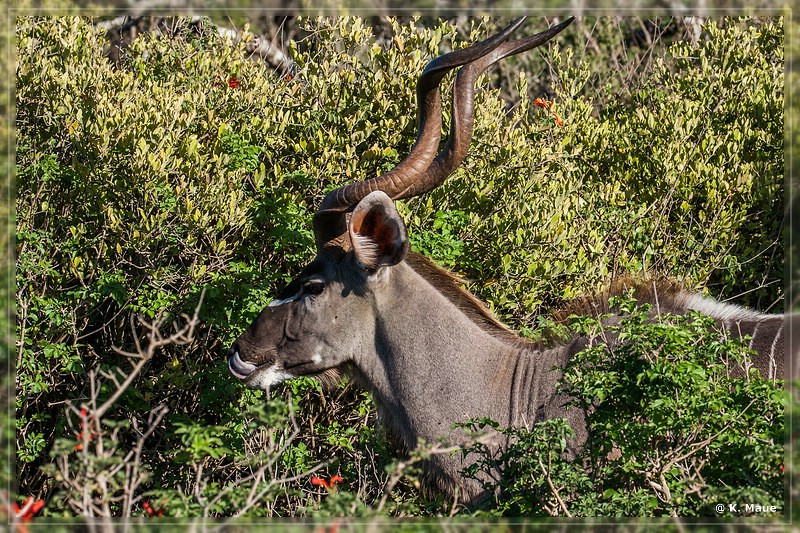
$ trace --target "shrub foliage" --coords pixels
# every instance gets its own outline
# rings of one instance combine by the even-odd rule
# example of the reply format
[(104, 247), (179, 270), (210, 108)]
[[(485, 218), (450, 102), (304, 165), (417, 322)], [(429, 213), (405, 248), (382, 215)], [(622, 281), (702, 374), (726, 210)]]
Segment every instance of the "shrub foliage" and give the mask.
[[(270, 400), (230, 378), (224, 358), (227, 346), (314, 251), (310, 217), (327, 189), (389, 170), (403, 158), (415, 140), (414, 82), (428, 60), (442, 51), (467, 45), (495, 29), (501, 21), (472, 20), (462, 34), (448, 22), (390, 21), (391, 39), (380, 45), (362, 19), (302, 19), (306, 39), (289, 50), (300, 70), (288, 78), (246, 56), (244, 44), (225, 41), (207, 21), (174, 20), (163, 32), (140, 35), (115, 65), (103, 56), (104, 36), (85, 18), (19, 18), (17, 28), (17, 271), (16, 446), (18, 493), (46, 499), (45, 515), (285, 516), (303, 514), (441, 514), (461, 510), (448, 501), (420, 496), (415, 468), (425, 452), (397, 461), (376, 425), (371, 399), (348, 383), (326, 390), (313, 379), (292, 380)], [(520, 72), (498, 87), (489, 75), (481, 83), (472, 152), (447, 184), (425, 197), (401, 203), (414, 247), (472, 280), (468, 286), (514, 327), (531, 334), (552, 308), (602, 286), (614, 275), (652, 270), (762, 309), (781, 310), (783, 268), (783, 27), (780, 18), (708, 21), (698, 41), (625, 52), (630, 64), (647, 55), (647, 67), (622, 89), (603, 52), (621, 58), (610, 20), (597, 20), (596, 54), (560, 44), (517, 60)], [(641, 477), (652, 465), (635, 463), (671, 424), (653, 404), (653, 427), (623, 451), (626, 480), (600, 468), (594, 481), (571, 469), (594, 513), (646, 514), (653, 509), (697, 515), (723, 486), (744, 486), (739, 475), (709, 461), (715, 480), (696, 495), (654, 506)], [(688, 422), (713, 433), (726, 418), (709, 425), (698, 408), (709, 393), (720, 406), (756, 402), (745, 415), (776, 406), (777, 387), (757, 381), (699, 383), (697, 364), (719, 348), (698, 348), (693, 363), (666, 359), (658, 372), (680, 374), (655, 392), (666, 403), (684, 386)], [(773, 443), (750, 455), (730, 456), (753, 431), (774, 439), (782, 421), (778, 412), (769, 428), (742, 417), (724, 434), (731, 451), (718, 450), (722, 435), (702, 453), (748, 468), (765, 502), (781, 500)], [(633, 411), (633, 390), (617, 390), (618, 382), (568, 383), (577, 399), (612, 393)], [(553, 91), (540, 106), (529, 93), (529, 78), (550, 67)], [(691, 489), (674, 464), (663, 472), (673, 496)], [(692, 317), (670, 336), (699, 335)], [(608, 436), (625, 428), (607, 426), (598, 410), (597, 431)], [(501, 511), (540, 512), (541, 508), (516, 502)], [(600, 365), (589, 353), (581, 360), (592, 369)], [(641, 339), (660, 332), (636, 330)], [(546, 431), (563, 431), (555, 420)], [(516, 96), (512, 106), (500, 94)]]
[[(592, 437), (579, 460), (567, 461), (562, 457), (573, 430), (561, 419), (538, 423), (528, 429), (502, 429), (514, 442), (496, 458), (483, 444), (467, 450), (481, 457), (470, 470), (501, 468), (507, 475), (489, 487), (499, 497), (487, 513), (532, 516), (735, 516), (760, 513), (746, 503), (783, 512), (785, 392), (753, 374), (744, 378), (731, 378), (726, 360), (744, 364), (751, 354), (739, 339), (725, 339), (712, 320), (695, 313), (682, 316), (661, 315), (654, 322), (650, 305), (637, 306), (635, 300), (615, 298), (620, 320), (615, 326), (605, 322), (614, 315), (575, 319), (574, 329), (590, 338), (590, 347), (578, 354), (569, 365), (561, 388), (589, 413), (588, 423)], [(471, 430), (478, 431), (490, 421), (472, 421)], [(619, 338), (620, 345), (609, 348), (609, 338)], [(736, 513), (730, 510), (729, 503), (738, 504)], [(724, 503), (723, 513), (714, 507)]]

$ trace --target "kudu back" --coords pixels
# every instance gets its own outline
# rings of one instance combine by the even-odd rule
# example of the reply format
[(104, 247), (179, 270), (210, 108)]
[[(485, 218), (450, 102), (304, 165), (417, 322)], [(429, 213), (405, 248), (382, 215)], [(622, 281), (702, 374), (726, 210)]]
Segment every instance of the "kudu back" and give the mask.
[[(471, 418), (488, 417), (505, 426), (521, 426), (556, 417), (566, 417), (576, 434), (572, 447), (577, 450), (586, 442), (585, 413), (567, 405), (569, 399), (557, 393), (556, 386), (568, 361), (586, 342), (580, 338), (545, 350), (515, 335), (493, 317), (482, 303), (462, 289), (455, 278), (420, 255), (409, 252), (407, 231), (393, 201), (420, 195), (440, 185), (466, 156), (472, 133), (475, 80), (487, 67), (505, 57), (542, 45), (572, 23), (571, 18), (543, 32), (518, 41), (508, 39), (524, 20), (519, 19), (497, 35), (466, 48), (436, 58), (428, 64), (417, 83), (418, 138), (410, 153), (398, 166), (386, 174), (334, 190), (325, 197), (313, 220), (317, 257), (264, 309), (230, 349), (229, 364), (230, 373), (251, 386), (266, 389), (284, 380), (346, 366), (358, 382), (372, 393), (388, 431), (410, 451), (422, 440), (433, 442), (442, 437), (452, 444), (462, 443), (465, 434), (452, 426)], [(658, 295), (659, 310), (680, 313), (692, 308), (715, 317), (734, 335), (750, 335), (758, 354), (754, 364), (764, 376), (783, 378), (783, 316), (762, 314), (671, 288)], [(483, 495), (479, 482), (462, 478), (463, 460), (459, 455), (435, 455), (426, 466), (433, 486), (452, 493), (457, 486), (463, 501), (471, 502)], [(455, 80), (449, 136), (443, 149), (439, 152), (442, 118), (439, 84), (447, 72), (460, 67)], [(643, 284), (635, 296), (643, 300), (654, 300), (654, 291)]]

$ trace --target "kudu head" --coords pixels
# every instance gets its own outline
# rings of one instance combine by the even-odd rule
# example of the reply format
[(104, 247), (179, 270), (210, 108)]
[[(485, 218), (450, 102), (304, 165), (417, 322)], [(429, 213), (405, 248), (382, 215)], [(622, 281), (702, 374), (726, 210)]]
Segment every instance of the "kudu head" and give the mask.
[[(420, 195), (437, 187), (460, 165), (468, 150), (472, 134), (475, 81), (486, 68), (503, 58), (542, 45), (572, 23), (572, 17), (540, 34), (509, 42), (509, 37), (523, 22), (524, 16), (495, 36), (466, 48), (440, 56), (427, 65), (417, 83), (418, 117), (418, 137), (408, 157), (386, 174), (331, 191), (324, 199), (313, 220), (318, 256), (258, 316), (230, 349), (229, 368), (233, 375), (252, 386), (267, 389), (273, 384), (292, 377), (317, 374), (350, 361), (355, 353), (376, 350), (376, 299), (389, 296), (381, 292), (391, 280), (393, 267), (404, 261), (409, 249), (406, 227), (392, 201)], [(447, 72), (461, 66), (455, 80), (450, 131), (447, 143), (438, 155), (442, 123), (440, 83)]]

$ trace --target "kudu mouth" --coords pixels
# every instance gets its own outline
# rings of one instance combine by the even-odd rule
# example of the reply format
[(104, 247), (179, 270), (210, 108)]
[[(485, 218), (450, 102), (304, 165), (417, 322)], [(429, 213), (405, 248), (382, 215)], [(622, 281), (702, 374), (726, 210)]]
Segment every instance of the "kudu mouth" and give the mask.
[(270, 358), (268, 361), (261, 364), (257, 364), (245, 361), (242, 358), (237, 345), (229, 350), (228, 367), (230, 373), (239, 380), (248, 383), (254, 381), (260, 373), (269, 372), (276, 374), (298, 376), (315, 374), (321, 371), (318, 367), (321, 360), (313, 358), (314, 357), (289, 364), (276, 362), (274, 358)]
[(242, 381), (246, 381), (259, 367), (257, 365), (243, 361), (241, 358), (238, 350), (232, 347), (228, 360), (228, 369), (236, 378)]

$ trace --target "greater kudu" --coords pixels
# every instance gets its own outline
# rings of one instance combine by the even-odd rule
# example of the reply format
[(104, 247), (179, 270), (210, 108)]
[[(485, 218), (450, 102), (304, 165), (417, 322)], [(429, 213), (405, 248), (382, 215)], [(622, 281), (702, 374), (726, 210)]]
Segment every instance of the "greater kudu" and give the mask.
[[(555, 390), (565, 364), (587, 341), (580, 339), (544, 350), (519, 337), (498, 322), (479, 301), (461, 288), (456, 278), (409, 249), (406, 228), (392, 201), (425, 193), (441, 184), (465, 157), (472, 136), (474, 81), (485, 69), (498, 60), (545, 43), (571, 24), (572, 17), (548, 30), (524, 39), (509, 41), (510, 34), (522, 24), (522, 18), (489, 39), (431, 60), (417, 83), (419, 137), (407, 158), (387, 174), (333, 190), (325, 197), (313, 220), (318, 256), (261, 313), (230, 349), (229, 367), (234, 376), (252, 386), (266, 389), (288, 378), (317, 374), (346, 365), (356, 380), (373, 394), (386, 427), (408, 449), (413, 449), (422, 438), (430, 443), (441, 436), (456, 444), (465, 436), (452, 425), (472, 418), (489, 417), (504, 426), (517, 426), (555, 417), (566, 417), (576, 432), (574, 448), (580, 447), (586, 439), (584, 413), (565, 404), (569, 401)], [(764, 376), (783, 376), (783, 317), (766, 315), (671, 288), (659, 293), (659, 310), (677, 312), (696, 309), (723, 321), (735, 335), (752, 334), (752, 346), (759, 352), (754, 362)], [(447, 491), (458, 485), (466, 502), (482, 495), (479, 483), (461, 477), (462, 459), (451, 455), (436, 455), (427, 466), (437, 486)], [(442, 117), (439, 84), (445, 74), (457, 66), (449, 140), (438, 155)], [(646, 289), (635, 296), (646, 300)]]

